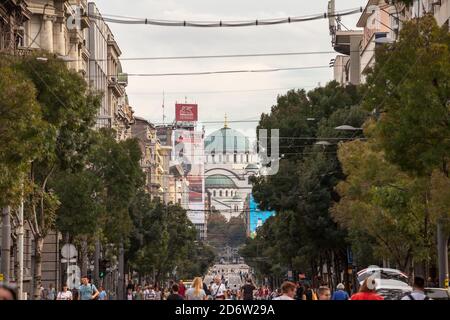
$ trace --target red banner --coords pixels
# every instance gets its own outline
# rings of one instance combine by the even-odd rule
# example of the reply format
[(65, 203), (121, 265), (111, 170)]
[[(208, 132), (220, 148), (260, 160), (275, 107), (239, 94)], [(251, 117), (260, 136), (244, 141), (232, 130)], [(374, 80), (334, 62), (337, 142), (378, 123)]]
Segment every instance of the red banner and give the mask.
[(198, 121), (198, 105), (196, 104), (176, 104), (176, 121), (179, 122), (193, 122)]

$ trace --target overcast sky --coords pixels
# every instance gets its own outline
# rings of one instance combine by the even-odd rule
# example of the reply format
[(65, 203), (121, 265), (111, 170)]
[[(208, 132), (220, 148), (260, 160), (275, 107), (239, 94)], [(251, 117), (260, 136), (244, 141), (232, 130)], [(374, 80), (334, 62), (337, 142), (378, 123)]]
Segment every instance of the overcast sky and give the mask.
[[(159, 77), (130, 77), (127, 91), (136, 115), (157, 123), (162, 123), (162, 91), (166, 92), (166, 114), (169, 121), (174, 119), (175, 102), (184, 102), (186, 96), (189, 103), (199, 103), (199, 113), (201, 121), (222, 121), (226, 112), (230, 121), (259, 119), (261, 112), (270, 112), (270, 107), (275, 104), (277, 95), (286, 92), (286, 88), (304, 88), (309, 90), (319, 84), (323, 85), (332, 79), (332, 69), (317, 69), (313, 70), (286, 71), (271, 73)], [(233, 54), (283, 52), (332, 51), (327, 19), (315, 21), (275, 26), (265, 26), (238, 28), (194, 28), (112, 24), (110, 26), (123, 53), (121, 57), (143, 57)], [(258, 19), (306, 15), (326, 12), (328, 0), (138, 0), (96, 0), (97, 5), (103, 14), (170, 20), (206, 20), (210, 21)], [(142, 61), (122, 61), (124, 72), (135, 73), (196, 72), (201, 71), (245, 69), (257, 69), (328, 65), (333, 54), (299, 56), (194, 60)], [(368, 0), (337, 0), (336, 9), (341, 10), (364, 6)], [(256, 123), (233, 124), (232, 127), (245, 132), (248, 136), (254, 136)], [(347, 28), (354, 28), (359, 14), (342, 19)], [(210, 91), (226, 91), (272, 89), (282, 88), (282, 90), (274, 90), (247, 92), (204, 93)], [(224, 124), (206, 124), (207, 132), (220, 128)]]

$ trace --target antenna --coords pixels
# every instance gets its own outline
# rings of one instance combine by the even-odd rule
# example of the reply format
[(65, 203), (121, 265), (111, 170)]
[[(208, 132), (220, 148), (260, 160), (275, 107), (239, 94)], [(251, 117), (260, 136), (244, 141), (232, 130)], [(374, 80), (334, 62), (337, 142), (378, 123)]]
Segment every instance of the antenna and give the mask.
[(163, 100), (162, 104), (163, 112), (163, 127), (165, 124), (165, 118), (166, 120), (165, 111), (165, 92), (163, 89)]
[(330, 0), (328, 3), (328, 13), (329, 21), (330, 35), (334, 35), (336, 30), (336, 26), (335, 7), (335, 0)]

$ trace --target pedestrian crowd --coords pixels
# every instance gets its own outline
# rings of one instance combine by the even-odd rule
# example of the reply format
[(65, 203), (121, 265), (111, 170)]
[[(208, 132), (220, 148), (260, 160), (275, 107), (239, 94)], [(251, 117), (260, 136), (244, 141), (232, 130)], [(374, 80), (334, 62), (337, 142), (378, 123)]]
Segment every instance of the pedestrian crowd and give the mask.
[[(245, 284), (238, 290), (230, 290), (225, 284), (221, 276), (217, 274), (209, 284), (203, 282), (202, 277), (196, 277), (188, 289), (182, 280), (176, 282), (171, 280), (167, 288), (162, 288), (157, 285), (146, 284), (142, 286), (130, 281), (126, 288), (126, 300), (133, 300), (384, 300), (384, 298), (375, 291), (376, 281), (374, 277), (370, 276), (363, 281), (358, 291), (350, 295), (343, 283), (339, 283), (334, 290), (324, 284), (314, 289), (309, 283), (303, 281), (296, 283), (288, 281), (283, 282), (280, 288), (275, 290), (267, 286), (256, 287), (250, 277), (246, 279)], [(41, 288), (40, 300), (108, 300), (108, 295), (102, 285), (98, 288), (90, 282), (88, 276), (82, 276), (80, 287), (70, 290), (65, 283), (58, 293), (51, 284), (47, 289)], [(425, 293), (425, 280), (420, 277), (415, 277), (412, 292), (405, 295), (401, 300), (431, 300)], [(17, 300), (17, 295), (13, 287), (0, 284), (0, 300)]]

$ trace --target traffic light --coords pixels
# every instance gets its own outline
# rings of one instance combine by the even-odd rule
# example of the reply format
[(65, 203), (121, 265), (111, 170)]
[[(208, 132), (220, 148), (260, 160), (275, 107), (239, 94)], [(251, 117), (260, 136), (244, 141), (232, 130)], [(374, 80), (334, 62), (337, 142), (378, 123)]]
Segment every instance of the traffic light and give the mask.
[(99, 278), (102, 279), (106, 276), (107, 262), (107, 260), (100, 260), (99, 263)]

